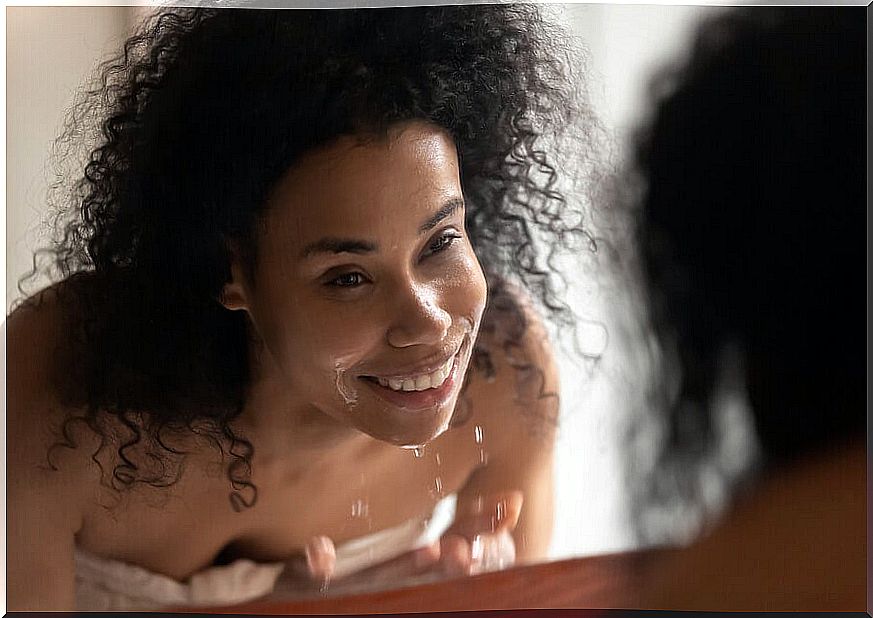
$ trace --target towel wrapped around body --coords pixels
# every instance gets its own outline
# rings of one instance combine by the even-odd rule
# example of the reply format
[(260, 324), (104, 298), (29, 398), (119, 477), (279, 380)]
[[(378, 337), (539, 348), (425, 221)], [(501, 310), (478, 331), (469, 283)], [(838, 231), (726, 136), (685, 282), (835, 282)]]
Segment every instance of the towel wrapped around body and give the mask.
[[(268, 595), (278, 588), (282, 590), (282, 573), (299, 576), (305, 569), (305, 559), (301, 557), (278, 563), (260, 563), (245, 559), (240, 559), (226, 565), (208, 567), (182, 582), (138, 566), (96, 556), (77, 547), (75, 557), (77, 610), (84, 611), (152, 611), (170, 607), (228, 605), (246, 602)], [(436, 541), (453, 522), (457, 496), (451, 495), (439, 502), (429, 517), (406, 522), (339, 545), (336, 549), (335, 579), (340, 579), (387, 561)]]

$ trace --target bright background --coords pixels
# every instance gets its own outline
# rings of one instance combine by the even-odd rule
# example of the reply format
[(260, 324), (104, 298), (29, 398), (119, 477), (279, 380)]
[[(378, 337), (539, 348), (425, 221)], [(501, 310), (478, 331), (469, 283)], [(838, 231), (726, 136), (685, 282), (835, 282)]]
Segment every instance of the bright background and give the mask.
[[(130, 25), (140, 18), (145, 9), (130, 7), (6, 7), (7, 69), (6, 310), (18, 296), (17, 280), (30, 269), (33, 249), (45, 243), (46, 192), (53, 176), (48, 156), (63, 123), (65, 109), (102, 59), (119, 49)], [(628, 374), (627, 351), (613, 341), (608, 345), (597, 363), (579, 365), (566, 356), (559, 357), (563, 388), (562, 422), (556, 455), (556, 515), (552, 557), (610, 552), (630, 548), (634, 542), (627, 519), (627, 498), (622, 475), (624, 396), (634, 377)], [(645, 111), (647, 81), (653, 69), (683, 53), (690, 32), (701, 17), (721, 9), (710, 7), (579, 4), (547, 7), (565, 23), (589, 54), (588, 88), (596, 110), (621, 147), (628, 132)], [(599, 292), (597, 281), (577, 280), (569, 301), (586, 320), (580, 333), (585, 341), (598, 340), (603, 325), (609, 333), (616, 307)]]

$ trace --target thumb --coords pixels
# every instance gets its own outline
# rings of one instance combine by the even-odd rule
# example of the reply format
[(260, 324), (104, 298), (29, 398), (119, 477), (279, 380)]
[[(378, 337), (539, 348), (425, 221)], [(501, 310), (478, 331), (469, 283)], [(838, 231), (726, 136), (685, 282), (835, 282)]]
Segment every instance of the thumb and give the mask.
[(334, 572), (336, 560), (336, 551), (333, 541), (327, 536), (320, 535), (312, 537), (306, 546), (305, 553), (307, 566), (310, 576), (315, 580), (322, 581), (330, 578)]

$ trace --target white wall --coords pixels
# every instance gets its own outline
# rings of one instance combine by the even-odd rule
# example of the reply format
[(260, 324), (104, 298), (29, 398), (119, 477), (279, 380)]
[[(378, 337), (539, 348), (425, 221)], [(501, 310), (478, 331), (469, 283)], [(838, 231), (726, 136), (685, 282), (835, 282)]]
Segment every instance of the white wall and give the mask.
[[(129, 20), (141, 17), (141, 10), (107, 7), (8, 7), (7, 20), (7, 307), (17, 297), (16, 282), (30, 267), (33, 247), (45, 242), (38, 225), (45, 215), (45, 196), (49, 180), (47, 164), (50, 145), (59, 133), (64, 108), (71, 103), (74, 93), (104, 55), (119, 48)], [(556, 522), (552, 555), (557, 557), (628, 549), (632, 540), (624, 522), (625, 500), (621, 475), (621, 389), (628, 388), (623, 352), (613, 346), (596, 366), (579, 367), (563, 356), (559, 360), (565, 387), (563, 416), (556, 457)], [(646, 79), (651, 69), (684, 48), (685, 35), (702, 13), (720, 9), (677, 6), (568, 5), (554, 8), (591, 50), (590, 89), (598, 111), (606, 124), (620, 136), (641, 113)], [(584, 281), (575, 291), (572, 302), (585, 317), (610, 327), (612, 308), (599, 297), (596, 288)], [(587, 341), (600, 336), (597, 326), (580, 333)]]
[(7, 45), (7, 177), (6, 200), (7, 234), (6, 242), (7, 276), (6, 292), (7, 308), (18, 295), (16, 282), (31, 269), (33, 247), (46, 243), (40, 225), (46, 214), (46, 192), (52, 177), (48, 159), (51, 144), (59, 134), (65, 108), (70, 104), (77, 89), (107, 51), (120, 48), (129, 9), (121, 7), (33, 7), (6, 7)]
[[(634, 543), (629, 527), (623, 463), (624, 426), (627, 419), (625, 406), (634, 401), (627, 391), (638, 387), (638, 377), (633, 372), (626, 343), (613, 335), (597, 364), (582, 365), (564, 355), (558, 357), (562, 380), (562, 420), (556, 451), (556, 515), (551, 554), (553, 558), (620, 551), (632, 548)], [(700, 19), (722, 8), (686, 6), (574, 4), (554, 8), (589, 54), (588, 90), (596, 112), (616, 140), (619, 158), (631, 131), (648, 110), (647, 83), (652, 71), (666, 63), (684, 57), (689, 37)], [(569, 301), (584, 319), (603, 325), (608, 333), (616, 334), (616, 317), (622, 309), (608, 287), (592, 277), (578, 281)], [(599, 338), (596, 327), (583, 328), (580, 337)]]
[(647, 83), (652, 72), (671, 60), (684, 57), (689, 39), (701, 19), (726, 10), (716, 6), (589, 4), (562, 5), (565, 17), (572, 30), (590, 50), (592, 63), (592, 93), (602, 119), (620, 134), (634, 125), (644, 110), (647, 99)]

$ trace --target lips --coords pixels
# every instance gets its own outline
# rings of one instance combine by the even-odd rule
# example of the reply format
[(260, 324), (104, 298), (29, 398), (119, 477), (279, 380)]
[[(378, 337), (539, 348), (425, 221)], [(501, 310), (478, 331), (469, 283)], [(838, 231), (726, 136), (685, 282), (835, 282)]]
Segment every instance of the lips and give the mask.
[(459, 380), (461, 359), (467, 346), (467, 340), (458, 351), (431, 371), (397, 377), (362, 376), (361, 380), (378, 396), (394, 406), (408, 410), (422, 410), (439, 408), (449, 402)]
[(374, 378), (381, 386), (389, 388), (394, 391), (422, 391), (431, 388), (439, 388), (448, 377), (451, 371), (455, 356), (452, 356), (434, 371), (411, 376), (404, 378)]

